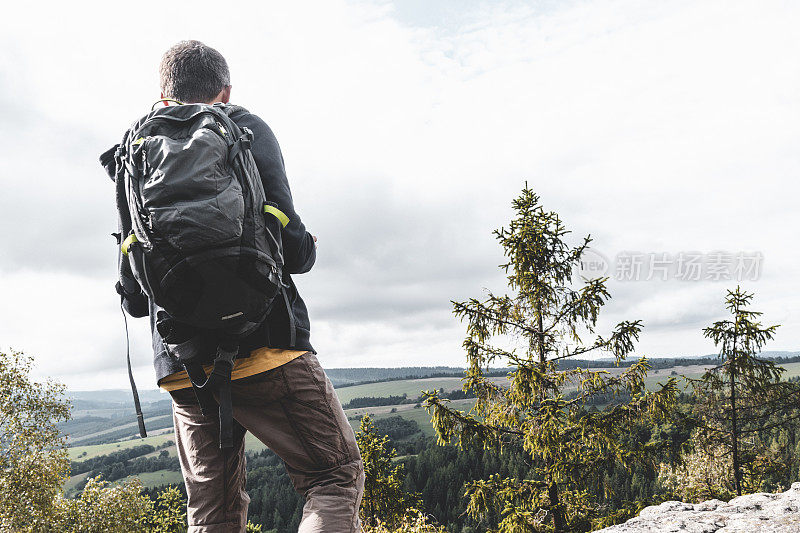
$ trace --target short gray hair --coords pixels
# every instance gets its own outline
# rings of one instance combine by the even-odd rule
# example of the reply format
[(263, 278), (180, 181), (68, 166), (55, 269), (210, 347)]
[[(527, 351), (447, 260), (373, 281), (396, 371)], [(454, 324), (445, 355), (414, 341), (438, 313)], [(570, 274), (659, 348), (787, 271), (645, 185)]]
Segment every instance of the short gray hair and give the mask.
[(185, 40), (174, 45), (164, 54), (160, 66), (160, 82), (161, 90), (165, 98), (173, 98), (185, 103), (209, 102), (215, 98), (221, 90), (230, 85), (230, 75), (227, 63), (223, 56), (216, 50), (199, 41), (193, 40)]

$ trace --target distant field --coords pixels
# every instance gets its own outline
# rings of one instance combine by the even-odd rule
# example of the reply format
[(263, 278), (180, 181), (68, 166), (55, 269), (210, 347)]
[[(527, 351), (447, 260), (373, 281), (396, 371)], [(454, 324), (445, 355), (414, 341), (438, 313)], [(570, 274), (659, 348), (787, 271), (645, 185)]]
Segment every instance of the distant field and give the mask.
[[(144, 439), (137, 438), (118, 442), (104, 444), (85, 446), (69, 447), (69, 456), (70, 460), (85, 460), (90, 458), (109, 454), (113, 452), (118, 451), (140, 445), (149, 444), (155, 447), (161, 445), (170, 440), (174, 440), (174, 435), (170, 432), (165, 434), (150, 436)], [(86, 451), (85, 457), (80, 455)]]
[[(356, 397), (377, 397), (400, 396), (407, 394), (409, 398), (415, 398), (421, 395), (421, 391), (443, 388), (446, 392), (456, 390), (461, 390), (463, 383), (461, 377), (440, 377), (384, 382), (347, 387), (335, 390), (343, 405)], [(507, 382), (507, 377), (491, 377), (490, 382), (503, 383)]]
[[(349, 409), (344, 411), (354, 431), (357, 431), (360, 423), (356, 418), (368, 412), (372, 415), (375, 420), (398, 416), (417, 422), (422, 432), (425, 436), (431, 436), (435, 435), (431, 422), (430, 416), (423, 407), (414, 409), (413, 404), (403, 404), (399, 405), (375, 407), (369, 408)], [(249, 433), (246, 435), (245, 446), (246, 451), (257, 452), (263, 450), (266, 446)], [(465, 411), (469, 410), (474, 405), (475, 399), (464, 399), (449, 402), (451, 407)], [(398, 409), (395, 413), (390, 412), (392, 408)]]
[[(414, 404), (402, 404), (400, 405), (353, 409), (349, 409), (345, 411), (348, 418), (360, 416), (368, 412), (374, 415), (375, 420), (399, 415), (407, 419), (416, 421), (425, 435), (435, 435), (430, 422), (430, 415), (422, 408), (414, 408)], [(156, 447), (170, 440), (174, 440), (173, 432), (169, 432), (162, 435), (150, 436), (144, 439), (137, 438), (114, 443), (69, 448), (69, 456), (71, 460), (84, 460), (145, 444), (149, 444)], [(262, 450), (266, 447), (252, 435), (248, 433), (246, 440), (246, 450), (254, 452)], [(464, 400), (455, 400), (450, 403), (452, 407), (466, 411), (474, 404), (474, 398)], [(358, 429), (359, 420), (349, 420), (354, 430)], [(171, 455), (175, 455), (175, 450), (171, 447), (167, 449)], [(162, 451), (158, 450), (149, 456), (156, 456)], [(396, 413), (391, 413), (392, 408), (398, 409)], [(80, 456), (83, 452), (87, 452), (85, 456)]]
[[(375, 419), (387, 418), (393, 416), (400, 415), (407, 419), (417, 421), (421, 430), (426, 436), (431, 436), (435, 435), (431, 422), (431, 417), (424, 408), (418, 408), (396, 413), (376, 413)], [(476, 399), (463, 399), (461, 400), (454, 400), (450, 402), (449, 406), (466, 412), (474, 405)], [(357, 429), (358, 421), (351, 421), (352, 426)]]
[[(370, 413), (375, 420), (397, 416), (402, 416), (403, 418), (417, 422), (421, 430), (426, 436), (430, 436), (434, 435), (434, 431), (431, 422), (430, 416), (423, 407), (415, 408), (413, 404), (402, 404), (402, 405), (352, 409), (345, 411), (354, 430), (357, 431), (360, 423), (356, 418), (366, 413)], [(475, 399), (463, 399), (459, 400), (454, 400), (449, 403), (450, 407), (464, 411), (468, 411), (475, 403)], [(392, 408), (398, 409), (395, 413), (390, 412)]]
[[(692, 366), (678, 366), (667, 369), (654, 369), (650, 371), (645, 379), (645, 385), (648, 390), (653, 390), (659, 387), (659, 384), (664, 383), (670, 378), (673, 377), (677, 379), (679, 388), (685, 388), (688, 384), (683, 377), (697, 378), (701, 376), (709, 366), (694, 365)], [(612, 375), (618, 375), (628, 369), (619, 367), (611, 368), (591, 368), (588, 370), (601, 371), (605, 371)], [(571, 387), (566, 387), (566, 391), (573, 390), (577, 387), (574, 385)]]
[(697, 365), (688, 367), (676, 367), (672, 369), (668, 369), (654, 370), (648, 373), (648, 377), (645, 380), (646, 387), (650, 390), (656, 389), (661, 383), (665, 383), (669, 377), (673, 377), (677, 379), (678, 390), (685, 389), (689, 384), (685, 377), (696, 379), (702, 376), (706, 369), (711, 367)]
[[(459, 390), (463, 387), (461, 377), (439, 377), (392, 381), (347, 387), (336, 389), (340, 401), (344, 404), (357, 397), (381, 397), (406, 395), (410, 398), (415, 398), (420, 395), (422, 390), (443, 389), (447, 391)], [(151, 436), (145, 439), (137, 438), (105, 444), (72, 447), (69, 451), (70, 459), (81, 460), (144, 444), (159, 445), (169, 440), (174, 440), (171, 427), (151, 432)], [(354, 418), (368, 412), (373, 414), (375, 418), (383, 418), (398, 415), (417, 422), (425, 435), (433, 435), (433, 429), (430, 423), (430, 417), (423, 408), (414, 409), (414, 404), (395, 405), (352, 409), (345, 410), (348, 418)], [(647, 379), (648, 387), (654, 387), (657, 382), (665, 380), (669, 376), (671, 369), (653, 373)], [(249, 434), (246, 441), (246, 448), (251, 451), (259, 451), (265, 446)], [(455, 400), (450, 404), (458, 409), (467, 410), (474, 404), (474, 400)], [(691, 374), (701, 374), (701, 367), (678, 368)], [(499, 384), (507, 383), (507, 377), (494, 377), (488, 379)], [(351, 419), (351, 424), (356, 430), (358, 422)], [(795, 364), (796, 371), (800, 374), (800, 364)], [(613, 373), (618, 373), (620, 369), (608, 369)], [(134, 424), (124, 426), (135, 430)], [(397, 413), (390, 413), (393, 408), (397, 409)], [(87, 455), (79, 458), (84, 451)], [(163, 417), (153, 418), (159, 420)]]
[(87, 472), (74, 476), (70, 477), (65, 483), (63, 488), (66, 495), (71, 496), (75, 492), (77, 487), (79, 483), (88, 477), (89, 473)]
[(85, 409), (73, 409), (72, 412), (73, 418), (78, 418), (86, 416), (94, 416), (108, 418), (128, 414), (134, 415), (133, 410), (126, 406), (127, 407), (113, 408)]
[[(462, 386), (461, 378), (442, 377), (444, 378), (427, 378), (377, 383), (342, 388), (336, 390), (341, 402), (346, 403), (353, 398), (369, 396), (376, 397), (399, 396), (405, 393), (412, 398), (419, 396), (422, 390), (443, 388), (445, 391), (460, 390)], [(157, 447), (168, 440), (175, 440), (171, 427), (150, 432), (150, 436), (144, 439), (136, 438), (104, 444), (70, 447), (69, 452), (70, 460), (83, 460), (143, 444), (149, 444)], [(401, 404), (403, 405), (355, 409), (346, 411), (348, 416), (360, 415), (367, 411), (375, 413), (376, 418), (395, 415), (390, 413), (392, 408), (397, 408), (400, 414), (407, 418), (417, 420), (425, 434), (433, 434), (428, 415), (423, 408), (413, 410), (413, 404)], [(245, 445), (249, 451), (260, 451), (265, 446), (249, 434)], [(506, 378), (490, 378), (498, 382), (503, 382)], [(124, 425), (135, 431), (135, 424)], [(154, 417), (145, 421), (159, 420), (163, 417)], [(462, 400), (452, 403), (457, 406)], [(123, 426), (119, 426), (112, 429), (117, 430)], [(85, 451), (85, 456), (79, 457)]]
[[(441, 388), (448, 392), (462, 389), (462, 377), (436, 377), (382, 382), (339, 388), (335, 391), (343, 405), (356, 397), (382, 397), (407, 395), (411, 399), (417, 398), (423, 390), (437, 390)], [(148, 438), (143, 439), (135, 438), (104, 444), (70, 447), (69, 455), (70, 460), (83, 460), (145, 444), (157, 447), (174, 438), (172, 428), (154, 429), (167, 420), (168, 416), (154, 416), (145, 420), (153, 427)], [(424, 408), (414, 408), (414, 403), (350, 409), (345, 411), (351, 426), (356, 432), (359, 424), (358, 417), (368, 413), (376, 420), (397, 416), (416, 422), (425, 436), (435, 436), (429, 415)], [(708, 368), (700, 365), (692, 365), (651, 371), (646, 379), (647, 388), (652, 389), (672, 376), (679, 379), (679, 387), (686, 387), (686, 382), (681, 376), (698, 377)], [(155, 472), (136, 475), (145, 487), (151, 487), (182, 483), (181, 472), (163, 470)], [(124, 430), (135, 433), (136, 427), (135, 422), (127, 422), (118, 426), (79, 437), (84, 439), (101, 437), (107, 433), (111, 439), (117, 436), (112, 432)], [(86, 478), (87, 474), (82, 474), (69, 479), (65, 485), (65, 493), (70, 496), (75, 494), (77, 485)], [(246, 450), (257, 453), (266, 447), (248, 432), (245, 443)], [(452, 400), (449, 405), (466, 412), (474, 405), (476, 399)], [(784, 375), (786, 379), (800, 375), (800, 363), (784, 364), (787, 371)], [(507, 377), (488, 378), (493, 382), (502, 385), (508, 385)], [(98, 416), (103, 410), (87, 410), (87, 414)], [(611, 368), (606, 370), (613, 374), (617, 374), (625, 369)], [(175, 456), (175, 446), (166, 448), (170, 455)], [(148, 456), (158, 456), (163, 450), (157, 450)]]
[(800, 362), (796, 363), (789, 363), (782, 365), (787, 370), (783, 375), (783, 379), (788, 379), (800, 376)]
[[(461, 377), (438, 377), (384, 382), (354, 386), (337, 389), (337, 395), (343, 404), (357, 397), (381, 397), (406, 395), (410, 398), (415, 398), (420, 395), (421, 391), (442, 388), (446, 391), (460, 390), (462, 386)], [(170, 427), (152, 432), (150, 437), (143, 439), (138, 438), (105, 444), (73, 447), (69, 449), (70, 460), (81, 460), (106, 454), (142, 444), (150, 444), (156, 447), (169, 440), (175, 440)], [(376, 419), (399, 415), (417, 422), (425, 435), (433, 435), (433, 429), (430, 424), (430, 418), (424, 408), (414, 409), (413, 403), (387, 406), (349, 409), (345, 412), (355, 430), (358, 423), (355, 418), (367, 412), (373, 414)], [(680, 379), (682, 375), (694, 378), (698, 377), (709, 367), (698, 365), (692, 365), (651, 371), (646, 379), (647, 387), (651, 390), (671, 377), (679, 377), (679, 386), (686, 386), (685, 380)], [(800, 363), (790, 363), (783, 365), (787, 370), (784, 379), (800, 376)], [(249, 434), (246, 441), (247, 449), (253, 451), (261, 450), (265, 446)], [(474, 403), (473, 399), (452, 401), (451, 406), (467, 411)], [(489, 378), (497, 384), (507, 383), (506, 377)], [(606, 370), (616, 375), (623, 369), (611, 368)], [(126, 423), (125, 428), (135, 429), (135, 425)], [(147, 420), (159, 420), (164, 417), (153, 418)], [(397, 409), (396, 413), (391, 413), (392, 408)], [(124, 426), (119, 426), (113, 429), (117, 430)], [(174, 454), (174, 450), (170, 449), (170, 454)], [(85, 452), (86, 456), (78, 457)]]
[[(155, 472), (142, 473), (127, 477), (111, 483), (115, 485), (123, 483), (135, 477), (140, 479), (143, 486), (149, 488), (171, 484), (180, 485), (183, 481), (182, 475), (180, 471), (160, 470)], [(64, 492), (69, 497), (73, 497), (77, 491), (78, 484), (87, 478), (90, 473), (86, 472), (69, 478), (64, 485)]]
[[(104, 435), (122, 430), (130, 429), (132, 434), (138, 434), (138, 423), (136, 421), (117, 426), (93, 433), (85, 435), (75, 439), (76, 445), (80, 445), (81, 441), (85, 441), (99, 437)], [(163, 429), (164, 425), (172, 426), (172, 415), (163, 415), (146, 418), (146, 423), (149, 428), (154, 428)]]
[[(680, 378), (685, 377), (695, 379), (700, 378), (706, 370), (713, 367), (707, 365), (697, 365), (693, 366), (676, 367), (668, 369), (654, 370), (649, 373), (645, 381), (648, 389), (653, 390), (659, 382), (665, 382), (668, 377), (678, 377), (679, 387), (683, 386), (684, 388), (688, 386), (688, 382)], [(785, 380), (800, 376), (800, 363), (788, 363), (780, 365), (787, 370), (782, 377)], [(673, 375), (673, 372), (679, 375)]]
[[(147, 458), (158, 457), (164, 452), (162, 451), (167, 451), (169, 456), (177, 456), (177, 450), (175, 446), (171, 446), (162, 449), (158, 449), (148, 454), (143, 455), (142, 457)], [(168, 434), (172, 437), (175, 435), (172, 431)], [(170, 438), (168, 440), (174, 440), (174, 438)]]
[(181, 472), (177, 471), (163, 470), (158, 470), (160, 471), (136, 474), (135, 476), (130, 476), (119, 481), (118, 483), (121, 483), (134, 477), (139, 478), (143, 486), (149, 488), (171, 484), (177, 485), (181, 484), (183, 480)]

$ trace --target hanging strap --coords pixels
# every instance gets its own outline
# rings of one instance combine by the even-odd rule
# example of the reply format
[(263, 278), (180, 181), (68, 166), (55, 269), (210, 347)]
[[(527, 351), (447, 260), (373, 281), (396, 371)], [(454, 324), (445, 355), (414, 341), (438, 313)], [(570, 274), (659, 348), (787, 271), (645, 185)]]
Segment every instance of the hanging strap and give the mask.
[(289, 319), (290, 337), (290, 346), (291, 348), (295, 347), (296, 341), (296, 322), (292, 307), (290, 303), (286, 289), (286, 286), (282, 286), (281, 289), (283, 296)]
[(124, 319), (126, 340), (126, 352), (128, 373), (132, 391), (136, 414), (139, 429), (140, 437), (143, 438), (147, 437), (146, 429), (140, 403), (139, 397), (132, 370), (130, 354), (130, 344), (127, 318), (123, 306), (122, 297), (120, 303), (120, 308)]
[[(139, 432), (141, 438), (145, 438), (147, 435), (139, 397), (132, 370), (130, 354), (130, 342), (127, 318), (124, 308), (124, 302), (126, 291), (124, 285), (130, 283), (126, 276), (123, 275), (122, 262), (122, 255), (118, 253), (118, 270), (120, 274), (120, 280), (115, 284), (116, 290), (120, 296), (120, 308), (124, 322), (126, 342), (126, 354), (128, 373), (132, 391)], [(118, 244), (120, 244), (122, 233), (111, 234), (116, 238)]]
[(219, 386), (219, 412), (220, 434), (220, 449), (233, 448), (232, 426), (233, 428), (232, 402), (230, 369), (226, 378)]
[(219, 406), (214, 399), (213, 394), (209, 387), (204, 386), (200, 387), (195, 386), (195, 383), (200, 383), (207, 384), (208, 378), (201, 363), (193, 362), (183, 363), (186, 370), (193, 388), (197, 401), (200, 406), (203, 416), (207, 416)]
[[(198, 402), (204, 415), (210, 413), (214, 406), (218, 405), (220, 429), (220, 449), (233, 447), (232, 430), (233, 424), (231, 386), (231, 377), (234, 361), (238, 353), (239, 347), (237, 343), (231, 341), (219, 343), (211, 375), (207, 377), (201, 364), (195, 361), (183, 362), (188, 374)], [(214, 390), (218, 393), (219, 401), (215, 402), (213, 396)]]

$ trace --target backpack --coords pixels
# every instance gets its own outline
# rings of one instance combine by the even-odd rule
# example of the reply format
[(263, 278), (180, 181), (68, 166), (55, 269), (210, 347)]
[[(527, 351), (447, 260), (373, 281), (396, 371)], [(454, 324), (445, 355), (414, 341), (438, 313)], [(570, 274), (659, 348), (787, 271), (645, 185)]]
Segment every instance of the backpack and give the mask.
[[(124, 298), (136, 284), (159, 309), (154, 321), (168, 352), (184, 365), (204, 414), (218, 405), (221, 425), (220, 447), (231, 447), (232, 414), (230, 392), (231, 372), (241, 338), (255, 331), (263, 322), (280, 292), (290, 315), (291, 345), (295, 341), (294, 321), (283, 281), (283, 253), (280, 229), (289, 221), (276, 205), (268, 201), (250, 148), (252, 132), (235, 124), (229, 115), (245, 110), (239, 106), (216, 104), (187, 104), (158, 108), (137, 121), (113, 150), (113, 165), (107, 165), (111, 149), (100, 158), (106, 168), (113, 167), (120, 227), (120, 282), (117, 289)], [(211, 338), (218, 342), (212, 375), (208, 378), (202, 365)], [(131, 377), (141, 434), (146, 435), (135, 386)], [(219, 402), (215, 402), (213, 393), (218, 392)]]

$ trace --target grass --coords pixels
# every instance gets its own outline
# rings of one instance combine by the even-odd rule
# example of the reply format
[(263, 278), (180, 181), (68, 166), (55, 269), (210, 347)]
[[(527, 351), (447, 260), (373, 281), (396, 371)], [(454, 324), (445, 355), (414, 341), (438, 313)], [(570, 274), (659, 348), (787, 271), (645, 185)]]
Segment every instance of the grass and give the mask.
[[(423, 407), (396, 413), (376, 413), (375, 420), (400, 415), (404, 418), (410, 420), (417, 422), (423, 434), (427, 436), (434, 436), (435, 434), (431, 421), (431, 417)], [(475, 402), (475, 399), (466, 399), (462, 400), (454, 400), (450, 402), (449, 406), (463, 411), (469, 410)], [(351, 424), (357, 422), (352, 420)]]
[(689, 386), (689, 382), (684, 378), (686, 377), (697, 378), (701, 376), (703, 372), (695, 372), (684, 375), (680, 375), (674, 376), (666, 375), (648, 376), (645, 380), (645, 385), (648, 390), (653, 391), (660, 387), (660, 385), (665, 383), (671, 377), (676, 378), (678, 390), (686, 390)]
[[(711, 368), (710, 366), (706, 366), (696, 365), (698, 366), (681, 367), (677, 367), (669, 369), (663, 369), (656, 371), (651, 371), (645, 381), (646, 385), (649, 390), (654, 390), (658, 384), (666, 381), (669, 377), (674, 377), (678, 378), (678, 386), (685, 389), (689, 387), (688, 381), (682, 378), (689, 378), (696, 379), (701, 377), (707, 368)], [(782, 376), (783, 381), (791, 378), (800, 376), (800, 363), (788, 363), (779, 365), (786, 369)], [(679, 375), (673, 376), (672, 371)]]
[[(107, 454), (145, 444), (149, 444), (155, 447), (161, 445), (170, 440), (174, 440), (174, 436), (172, 432), (151, 436), (143, 439), (137, 438), (118, 442), (94, 445), (73, 447), (69, 448), (69, 456), (70, 460), (83, 460)], [(86, 455), (81, 456), (85, 451)]]
[[(699, 378), (705, 371), (707, 367), (699, 365), (677, 367), (666, 369), (654, 369), (649, 371), (645, 381), (645, 385), (648, 390), (652, 391), (658, 388), (670, 378), (677, 378), (677, 386), (679, 390), (688, 388), (689, 384), (685, 378)], [(614, 367), (612, 368), (593, 368), (589, 370), (604, 371), (612, 375), (616, 376), (627, 370), (627, 367)], [(564, 392), (573, 391), (578, 387), (574, 384), (564, 388)]]
[[(443, 388), (445, 392), (462, 389), (463, 382), (460, 377), (439, 377), (375, 383), (335, 389), (342, 404), (345, 404), (354, 398), (361, 397), (378, 397), (401, 396), (406, 393), (411, 400), (421, 395), (422, 390), (430, 390)], [(488, 378), (491, 382), (500, 383), (507, 383), (505, 376)]]
[[(134, 421), (100, 431), (80, 436), (74, 439), (78, 444), (82, 441), (103, 436), (104, 435), (122, 430), (130, 429), (132, 434), (136, 434), (138, 430), (138, 422)], [(151, 428), (163, 429), (165, 427), (172, 425), (172, 414), (165, 415), (150, 417), (145, 419), (146, 424)]]
[(394, 381), (360, 385), (337, 389), (336, 392), (342, 404), (345, 404), (354, 398), (361, 397), (378, 397), (401, 396), (406, 393), (409, 398), (415, 398), (421, 395), (421, 390), (444, 388), (445, 391), (460, 389), (462, 385), (461, 378), (427, 378), (408, 380)]
[(785, 381), (791, 378), (800, 376), (800, 362), (796, 363), (789, 363), (781, 365), (786, 369), (782, 377)]
[[(171, 446), (163, 449), (158, 449), (150, 453), (143, 456), (142, 457), (146, 458), (150, 458), (159, 457), (163, 451), (167, 451), (169, 456), (173, 457), (177, 457), (177, 449), (175, 446)], [(173, 438), (168, 440), (174, 440)], [(169, 434), (172, 435), (172, 433)]]
[(71, 476), (65, 483), (63, 487), (64, 493), (70, 498), (76, 491), (78, 484), (87, 478), (90, 472), (84, 472), (86, 473), (79, 474), (75, 476)]
[[(182, 475), (180, 471), (160, 470), (155, 472), (142, 473), (126, 477), (112, 483), (112, 485), (121, 484), (133, 478), (139, 478), (144, 487), (149, 488), (167, 485), (180, 485), (183, 481)], [(89, 473), (87, 472), (69, 478), (65, 483), (63, 487), (64, 492), (67, 497), (75, 497), (78, 485), (88, 477)]]
[(251, 452), (259, 452), (265, 449), (267, 445), (265, 445), (254, 436), (248, 432), (245, 438), (245, 450)]
[(160, 470), (159, 471), (143, 473), (138, 474), (124, 478), (117, 483), (121, 483), (135, 477), (140, 479), (141, 482), (144, 487), (149, 488), (167, 485), (180, 485), (183, 481), (182, 475), (180, 471)]

